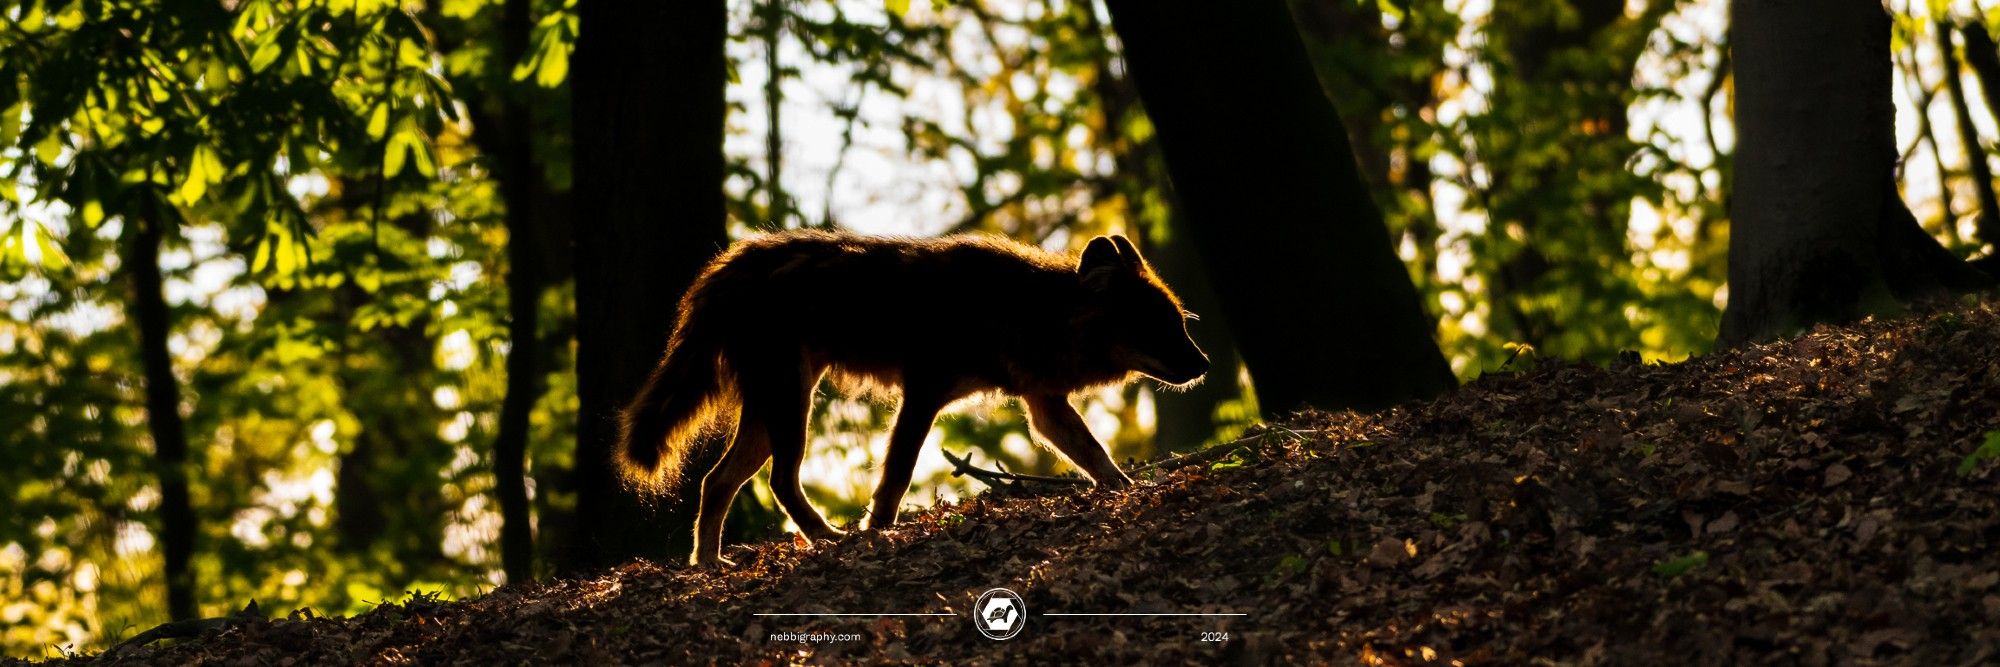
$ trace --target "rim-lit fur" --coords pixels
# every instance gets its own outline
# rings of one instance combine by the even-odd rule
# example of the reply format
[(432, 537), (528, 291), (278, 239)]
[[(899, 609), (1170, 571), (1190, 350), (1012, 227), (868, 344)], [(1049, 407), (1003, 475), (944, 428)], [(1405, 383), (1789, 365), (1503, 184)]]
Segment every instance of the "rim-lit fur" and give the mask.
[[(645, 386), (623, 412), (616, 462), (628, 481), (650, 492), (678, 489), (687, 461), (710, 427), (735, 422), (731, 450), (704, 483), (702, 530), (719, 530), (719, 513), (766, 457), (774, 458), (773, 490), (797, 524), (814, 537), (837, 534), (807, 506), (796, 480), (812, 389), (827, 374), (848, 385), (897, 388), (904, 398), (871, 522), (893, 521), (915, 454), (937, 411), (962, 397), (987, 392), (1019, 396), (1028, 402), (1035, 429), (1100, 484), (1129, 485), (1066, 402), (1070, 394), (1147, 375), (1177, 386), (1197, 381), (1207, 370), (1207, 359), (1187, 335), (1180, 303), (1124, 237), (1098, 237), (1075, 260), (995, 237), (889, 238), (805, 230), (760, 236), (737, 243), (709, 264), (680, 302), (679, 317), (665, 354)], [(698, 538), (698, 549), (714, 549), (714, 537)]]

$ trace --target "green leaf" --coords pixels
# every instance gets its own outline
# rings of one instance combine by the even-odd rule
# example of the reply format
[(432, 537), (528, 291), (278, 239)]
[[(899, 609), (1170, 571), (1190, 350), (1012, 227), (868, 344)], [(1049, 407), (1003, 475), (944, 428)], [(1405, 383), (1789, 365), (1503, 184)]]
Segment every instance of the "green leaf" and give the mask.
[[(20, 132), (22, 125), (22, 104), (16, 103), (0, 109), (0, 145), (7, 145), (12, 144)], [(10, 78), (0, 79), (0, 90), (6, 90), (9, 86), (3, 83), (12, 79)]]
[(199, 145), (195, 153), (195, 159), (201, 165), (212, 182), (218, 182), (228, 174), (219, 154), (214, 148), (208, 145)]
[(1399, 22), (1404, 20), (1406, 16), (1404, 9), (1399, 3), (1392, 0), (1381, 0), (1377, 3), (1379, 9), (1382, 13), (1391, 17)]
[(16, 280), (22, 275), (22, 268), (26, 263), (24, 248), (17, 234), (13, 233), (11, 222), (0, 222), (0, 278), (9, 281)]
[(207, 183), (198, 167), (191, 167), (176, 192), (176, 196), (180, 199), (182, 204), (191, 206), (197, 203), (202, 195), (206, 193)]
[(539, 47), (515, 66), (511, 73), (511, 78), (515, 81), (525, 81), (538, 71), (543, 51)]
[[(557, 88), (567, 77), (570, 56), (573, 50), (573, 42), (563, 36), (560, 22), (551, 22), (545, 17), (544, 26), (536, 28), (535, 49), (513, 69), (512, 78), (517, 81), (525, 81), (532, 76), (537, 85), (546, 88)], [(560, 14), (553, 14), (548, 18), (560, 18)]]
[(282, 54), (282, 50), (276, 40), (268, 40), (259, 45), (252, 54), (249, 62), (252, 71), (261, 73), (273, 63), (277, 61)]
[(406, 119), (389, 139), (385, 148), (383, 170), (384, 177), (394, 177), (402, 171), (407, 161), (413, 160), (417, 171), (426, 177), (435, 177), (436, 167), (428, 140), (415, 121)]
[(1962, 476), (1970, 476), (1975, 472), (1980, 464), (1986, 461), (2000, 458), (2000, 430), (1988, 432), (1982, 445), (1963, 459), (1958, 469), (1958, 474)]
[(183, 204), (191, 206), (198, 203), (211, 183), (220, 180), (224, 171), (220, 158), (210, 146), (203, 144), (197, 146), (188, 159), (183, 180), (178, 189), (177, 193)]
[(545, 88), (556, 88), (566, 79), (572, 47), (567, 43), (550, 38), (545, 49), (545, 54), (541, 59), (536, 74), (536, 83)]
[(51, 133), (35, 145), (36, 158), (46, 165), (54, 165), (61, 156), (63, 145), (60, 134)]
[(469, 19), (475, 17), (483, 3), (476, 0), (445, 0), (442, 4), (442, 14), (448, 18), (461, 19)]
[(81, 215), (86, 226), (94, 229), (102, 223), (106, 216), (104, 208), (100, 200), (92, 199), (85, 202), (81, 210)]
[(376, 105), (372, 111), (366, 130), (369, 136), (376, 139), (381, 139), (386, 135), (389, 118), (389, 105), (385, 102)]
[(1655, 574), (1668, 578), (1674, 578), (1694, 569), (1704, 567), (1708, 563), (1709, 555), (1704, 551), (1697, 550), (1689, 554), (1659, 562), (1651, 569)]
[(43, 267), (49, 270), (60, 270), (69, 266), (69, 259), (60, 247), (41, 225), (35, 222), (26, 222), (24, 232), (31, 235), (39, 256), (36, 258)]
[(433, 158), (429, 143), (420, 136), (408, 143), (410, 154), (415, 161), (415, 165), (419, 173), (427, 178), (435, 178), (437, 170)]
[(427, 70), (430, 66), (429, 51), (421, 44), (412, 40), (407, 40), (399, 43), (397, 52), (398, 62), (400, 66), (413, 70)]
[(296, 271), (299, 265), (297, 253), (296, 240), (287, 232), (286, 234), (273, 235), (275, 241), (273, 249), (275, 274), (281, 277), (290, 275)]
[(885, 9), (890, 13), (897, 16), (906, 16), (910, 8), (910, 4), (908, 0), (885, 0)]
[(251, 267), (251, 272), (261, 274), (269, 267), (273, 253), (273, 239), (267, 234), (257, 245)]
[(407, 146), (410, 142), (410, 132), (399, 130), (396, 134), (390, 137), (383, 155), (382, 173), (385, 178), (397, 176), (402, 170), (407, 156)]
[(1210, 465), (1210, 469), (1217, 471), (1243, 467), (1244, 461), (1239, 457), (1233, 454), (1228, 458)]

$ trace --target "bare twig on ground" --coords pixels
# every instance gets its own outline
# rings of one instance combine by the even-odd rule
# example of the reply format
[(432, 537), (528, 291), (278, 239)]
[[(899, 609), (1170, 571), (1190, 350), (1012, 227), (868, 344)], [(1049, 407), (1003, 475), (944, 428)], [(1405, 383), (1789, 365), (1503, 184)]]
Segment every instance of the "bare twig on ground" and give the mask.
[(118, 644), (108, 651), (106, 655), (116, 655), (130, 649), (141, 647), (163, 639), (191, 639), (199, 637), (213, 630), (222, 630), (262, 616), (254, 599), (241, 610), (228, 616), (210, 618), (188, 619), (168, 622), (152, 628)]
[(1087, 485), (1091, 483), (1087, 480), (1076, 478), (1054, 477), (1023, 474), (983, 469), (971, 464), (967, 459), (956, 456), (948, 450), (942, 450), (943, 454), (954, 467), (952, 475), (957, 476), (970, 476), (991, 486), (1008, 486), (1012, 483), (1026, 482), (1067, 485)]
[[(1172, 456), (1132, 468), (1127, 472), (1135, 474), (1152, 471), (1165, 472), (1192, 465), (1206, 464), (1223, 459), (1241, 450), (1243, 446), (1260, 444), (1272, 436), (1288, 436), (1297, 441), (1309, 440), (1309, 435), (1319, 433), (1314, 430), (1297, 430), (1277, 425), (1269, 425), (1265, 432), (1212, 446), (1189, 454)], [(943, 455), (953, 466), (953, 476), (968, 476), (994, 487), (1012, 486), (1019, 483), (1034, 483), (1073, 486), (1090, 485), (1090, 480), (1072, 477), (1055, 477), (1024, 474), (981, 468), (947, 450), (943, 450)]]

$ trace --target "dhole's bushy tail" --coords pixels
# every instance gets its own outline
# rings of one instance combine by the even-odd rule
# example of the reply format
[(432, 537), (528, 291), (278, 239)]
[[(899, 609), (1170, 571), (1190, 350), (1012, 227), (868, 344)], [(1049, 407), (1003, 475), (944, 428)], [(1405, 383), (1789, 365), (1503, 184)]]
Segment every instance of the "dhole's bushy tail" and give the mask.
[(615, 464), (627, 481), (644, 491), (659, 494), (672, 494), (679, 486), (684, 469), (706, 428), (719, 417), (736, 411), (738, 401), (732, 375), (723, 356), (715, 314), (702, 312), (705, 300), (692, 293), (681, 305), (680, 316), (664, 357), (633, 401), (620, 414), (620, 440), (614, 451)]

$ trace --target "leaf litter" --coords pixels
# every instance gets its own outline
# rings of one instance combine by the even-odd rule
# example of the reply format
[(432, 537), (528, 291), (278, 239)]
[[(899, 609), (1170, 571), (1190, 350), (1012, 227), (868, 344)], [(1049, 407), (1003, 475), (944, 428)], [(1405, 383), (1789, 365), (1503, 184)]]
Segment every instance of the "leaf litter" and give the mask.
[[(642, 664), (938, 663), (942, 664), (1351, 663), (1374, 664), (1980, 664), (2000, 660), (2000, 396), (2000, 306), (1989, 301), (1906, 319), (1818, 328), (1797, 338), (1660, 365), (1549, 363), (1508, 375), (1489, 375), (1440, 400), (1370, 414), (1305, 412), (1238, 446), (1244, 451), (1166, 470), (1131, 492), (1003, 489), (915, 514), (889, 531), (858, 532), (835, 544), (786, 539), (732, 549), (739, 566), (719, 573), (640, 561), (592, 576), (505, 587), (460, 603), (417, 597), (351, 618), (257, 619), (193, 640), (83, 659), (109, 663), (206, 665), (611, 663)], [(982, 638), (971, 622), (974, 599), (995, 586), (1017, 591), (1028, 605), (1027, 627), (1004, 643)], [(1243, 616), (1049, 616), (1045, 613), (1229, 613)], [(954, 614), (950, 616), (757, 616), (761, 613), (872, 613)], [(819, 632), (845, 641), (793, 641)]]

